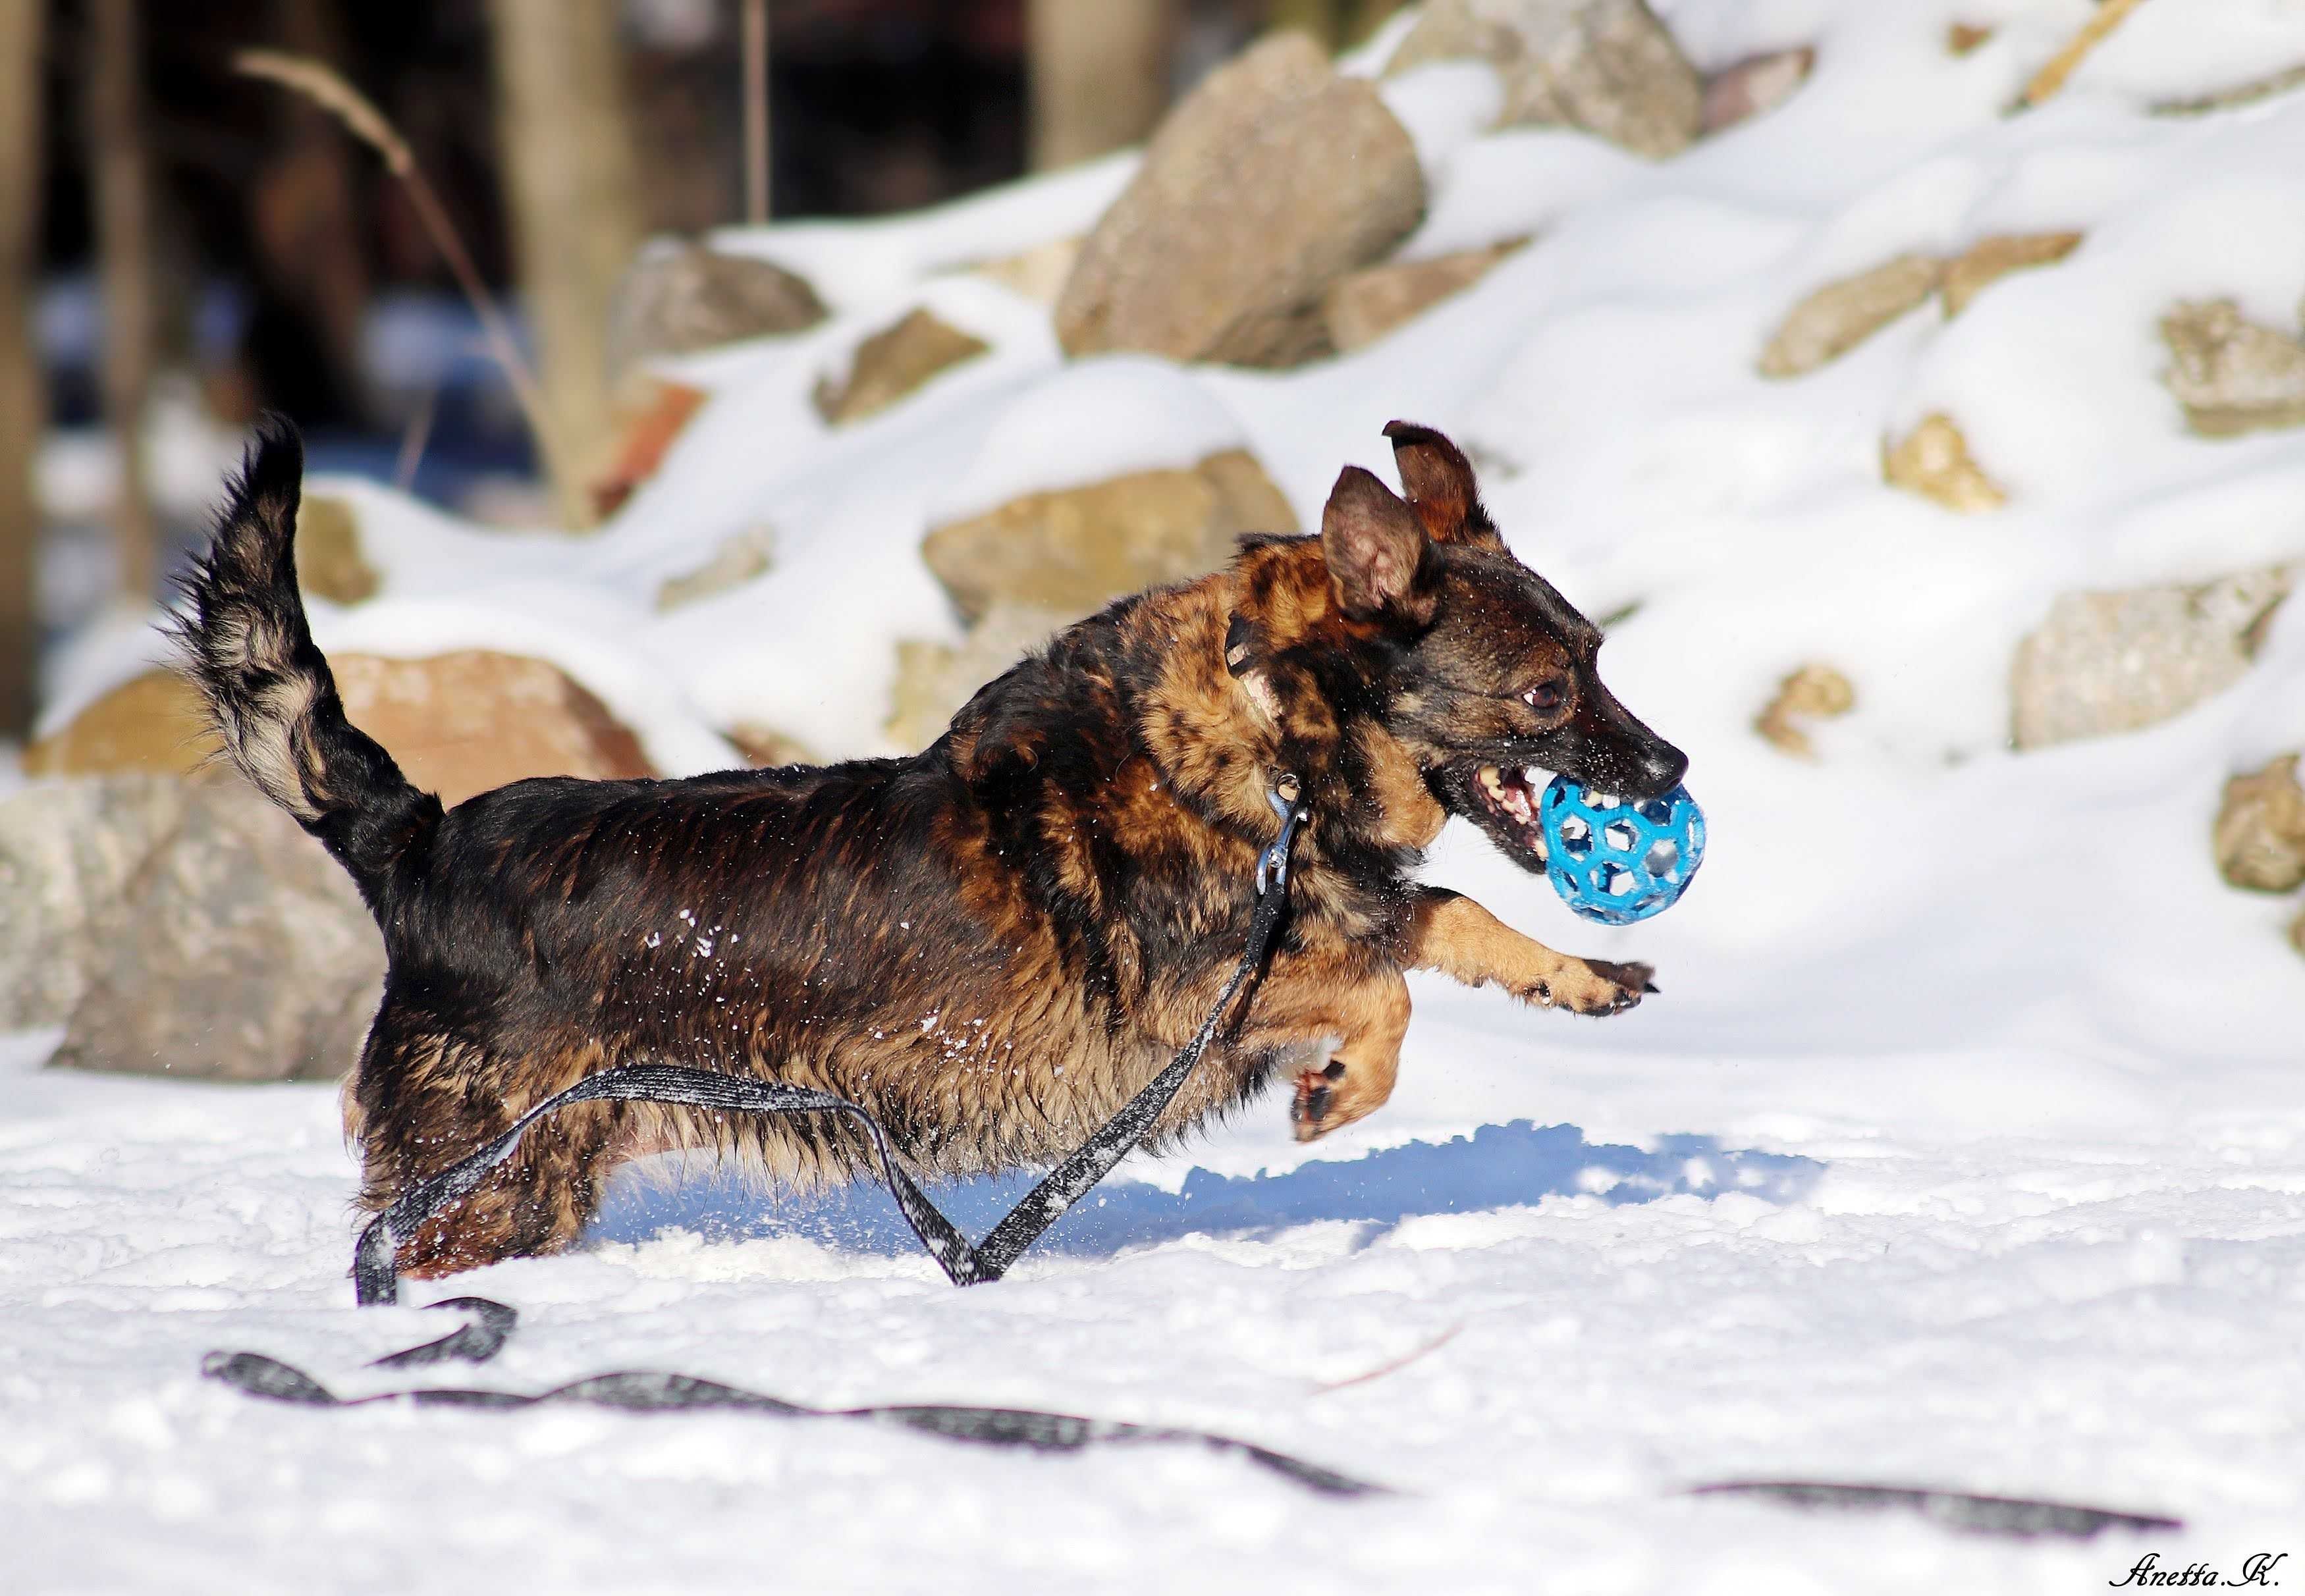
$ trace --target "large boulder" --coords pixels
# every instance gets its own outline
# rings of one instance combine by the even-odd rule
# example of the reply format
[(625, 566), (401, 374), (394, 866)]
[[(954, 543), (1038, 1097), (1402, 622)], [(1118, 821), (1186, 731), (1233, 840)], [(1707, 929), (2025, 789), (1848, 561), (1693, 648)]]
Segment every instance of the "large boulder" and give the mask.
[(1202, 574), (1228, 563), (1243, 532), (1297, 531), (1289, 505), (1252, 455), (1239, 449), (1211, 455), (1192, 469), (1144, 471), (1078, 488), (1025, 495), (985, 514), (937, 527), (925, 539), (922, 555), (966, 620), (974, 623), (1000, 602), (1076, 618), (1126, 593)]
[(2289, 334), (2247, 320), (2233, 301), (2177, 303), (2163, 318), (2160, 329), (2172, 358), (2164, 379), (2195, 431), (2208, 436), (2224, 436), (2256, 429), (2305, 425), (2305, 343)]
[(2291, 752), (2257, 770), (2235, 776), (2227, 781), (2213, 832), (2213, 847), (2221, 874), (2230, 885), (2253, 890), (2284, 894), (2305, 884), (2305, 791), (2298, 784), (2299, 755)]
[(1659, 158), (1677, 152), (1697, 139), (1705, 123), (1705, 83), (1644, 0), (1431, 0), (1388, 63), (1388, 75), (1439, 59), (1483, 58), (1495, 64), (1506, 89), (1501, 123), (1568, 125), (1593, 132), (1638, 154)]
[[(410, 660), (344, 652), (330, 658), (348, 717), (391, 752), (411, 781), (451, 804), (518, 778), (551, 775), (622, 779), (655, 774), (636, 737), (591, 692), (546, 660), (486, 650), (464, 650)], [(26, 750), (25, 768), (34, 775), (91, 775), (132, 770), (190, 774), (209, 764), (218, 748), (194, 690), (172, 673), (153, 671), (133, 679), (96, 700), (64, 726)]]
[(2012, 668), (2012, 730), (2015, 745), (2022, 750), (2141, 728), (2166, 720), (2239, 680), (2254, 658), (2267, 623), (2292, 589), (2292, 572), (2285, 566), (2234, 574), (2212, 583), (2068, 594), (2057, 599), (2042, 625), (2020, 642)]
[(1055, 310), (1056, 332), (1068, 354), (1135, 349), (1178, 360), (1268, 364), (1306, 352), (1308, 316), (1327, 286), (1343, 274), (1382, 257), (1417, 224), (1426, 200), (1415, 144), (1369, 81), (1336, 75), (1321, 49), (1302, 34), (1272, 36), (1212, 74), (1173, 111), (1150, 142), (1139, 171), (1088, 237)]
[(1867, 270), (1825, 284), (1798, 301), (1772, 333), (1757, 361), (1761, 376), (1782, 380), (1805, 375), (1833, 361), (1884, 327), (1922, 304), (1938, 287), (1944, 273), (1942, 262), (1924, 253), (1901, 254)]
[(83, 1068), (240, 1081), (330, 1078), (351, 1065), (380, 998), (385, 964), (382, 939), (346, 874), (293, 821), (236, 778), (195, 780), (133, 775), (33, 785), (0, 805), (0, 1024), (65, 1023), (55, 1064)]

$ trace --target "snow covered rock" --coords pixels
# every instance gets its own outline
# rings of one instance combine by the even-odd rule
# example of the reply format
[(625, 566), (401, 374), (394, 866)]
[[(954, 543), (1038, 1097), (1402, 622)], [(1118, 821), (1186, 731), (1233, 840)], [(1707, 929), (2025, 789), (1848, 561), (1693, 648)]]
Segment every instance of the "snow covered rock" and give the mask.
[(184, 804), (183, 783), (153, 776), (123, 775), (101, 779), (38, 781), (0, 802), (0, 1031), (61, 1023), (70, 1016), (85, 991), (92, 948), (89, 926), (94, 906), (117, 898), (164, 836), (179, 824)]
[(2305, 344), (2292, 335), (2245, 320), (2233, 301), (2178, 303), (2162, 318), (2161, 332), (2173, 357), (2164, 380), (2184, 408), (2190, 426), (2204, 435), (2223, 436), (2254, 429), (2305, 425)]
[(971, 269), (1039, 304), (1053, 310), (1079, 257), (1084, 240), (1070, 236), (1049, 241), (1013, 253), (978, 263)]
[(1981, 239), (1945, 266), (1943, 281), (1944, 307), (1947, 318), (1956, 317), (1985, 288), (2010, 272), (2054, 264), (2068, 256), (2080, 242), (2082, 235), (2075, 231), (2036, 233), (1995, 235)]
[(1959, 514), (1976, 514), (1997, 509), (2006, 503), (2006, 495), (1974, 460), (1958, 424), (1942, 412), (1926, 416), (1904, 438), (1884, 446), (1884, 478), (1888, 483), (1919, 494)]
[(67, 723), (29, 744), (22, 758), (26, 773), (38, 777), (87, 776), (136, 771), (161, 774), (190, 774), (209, 763), (222, 747), (208, 727), (203, 705), (189, 684), (171, 672), (154, 670), (139, 675), (87, 705)]
[(1189, 470), (1154, 470), (1130, 473), (1084, 487), (1025, 495), (983, 514), (935, 527), (923, 543), (923, 556), (965, 617), (974, 623), (1001, 602), (1054, 612), (1068, 620), (1088, 614), (1111, 599), (1145, 588), (1199, 575), (1226, 564), (1244, 532), (1297, 531), (1291, 508), (1254, 456), (1238, 448), (1212, 454)]
[(944, 369), (987, 352), (990, 347), (983, 340), (951, 326), (925, 307), (916, 307), (896, 323), (865, 338), (855, 350), (847, 372), (837, 380), (829, 375), (819, 379), (812, 399), (820, 416), (830, 425), (846, 425), (866, 418), (895, 404)]
[(891, 692), (892, 709), (886, 729), (892, 739), (906, 749), (925, 748), (947, 729), (954, 714), (977, 690), (1079, 616), (1075, 613), (1044, 607), (999, 602), (971, 628), (960, 646), (909, 639), (898, 643), (898, 670)]
[(1322, 302), (1322, 318), (1331, 344), (1337, 351), (1348, 352), (1374, 343), (1436, 303), (1471, 286), (1527, 241), (1517, 240), (1482, 248), (1456, 251), (1420, 260), (1381, 264), (1348, 274), (1331, 287)]
[(2298, 785), (2299, 754), (2290, 752), (2258, 770), (2233, 777), (2226, 784), (2212, 837), (2219, 870), (2230, 885), (2252, 890), (2282, 893), (2305, 884), (2305, 792)]
[(304, 590), (339, 604), (355, 604), (372, 597), (379, 587), (379, 576), (362, 554), (357, 520), (351, 505), (343, 500), (321, 494), (305, 497), (297, 514), (294, 555), (300, 585)]
[(651, 356), (685, 353), (753, 337), (802, 331), (823, 320), (828, 311), (809, 282), (772, 262), (751, 256), (719, 252), (704, 245), (663, 242), (643, 251), (617, 288), (609, 310), (610, 368), (621, 371)]
[(2235, 683), (2250, 667), (2270, 617), (2290, 591), (2293, 575), (2287, 566), (2277, 566), (2235, 574), (2207, 584), (2067, 594), (2055, 602), (2044, 624), (2019, 645), (2012, 673), (2013, 738), (2020, 750), (2150, 726)]
[(727, 592), (767, 573), (773, 563), (775, 539), (772, 529), (764, 525), (742, 529), (724, 538), (703, 564), (662, 579), (659, 586), (654, 607), (660, 614)]
[[(559, 775), (619, 779), (656, 774), (636, 738), (592, 693), (546, 660), (490, 650), (469, 649), (411, 659), (349, 652), (329, 656), (347, 716), (392, 753), (410, 780), (452, 805), (480, 792), (529, 777)], [(193, 689), (169, 671), (149, 671), (102, 695), (58, 731), (27, 749), (26, 769), (33, 775), (93, 775), (128, 771), (191, 774), (209, 762), (217, 747)]]
[(1338, 276), (1382, 257), (1414, 227), (1425, 208), (1425, 182), (1412, 140), (1369, 81), (1337, 75), (1318, 47), (1302, 35), (1285, 33), (1268, 38), (1211, 75), (1169, 115), (1151, 141), (1136, 175), (1089, 235), (1056, 308), (1055, 328), (1067, 354), (1132, 349), (1182, 360), (1278, 365), (1315, 352), (1309, 313)]
[(550, 663), (536, 658), (482, 649), (468, 649), (405, 660), (361, 653), (331, 658), (348, 717), (391, 751), (410, 780), (451, 806), (474, 794), (524, 777), (551, 775), (616, 779), (656, 775), (635, 737), (597, 697)]
[(1746, 58), (1711, 75), (1704, 84), (1701, 118), (1702, 131), (1709, 135), (1773, 109), (1789, 98), (1807, 79), (1815, 63), (1815, 50), (1805, 46)]
[(1800, 666), (1783, 680), (1773, 698), (1755, 720), (1755, 730), (1779, 751), (1801, 759), (1815, 759), (1816, 751), (1807, 729), (1800, 723), (1805, 720), (1839, 717), (1854, 708), (1856, 697), (1853, 684), (1841, 670), (1828, 664), (1812, 662)]
[(1386, 65), (1390, 75), (1436, 60), (1478, 56), (1496, 65), (1506, 88), (1503, 124), (1564, 124), (1593, 132), (1637, 154), (1659, 158), (1674, 154), (1696, 140), (1704, 123), (1704, 81), (1643, 0), (1432, 0)]
[(619, 508), (640, 485), (653, 476), (676, 438), (710, 396), (704, 390), (685, 384), (643, 376), (621, 386), (608, 465), (588, 484), (596, 513), (604, 519)]
[(1833, 361), (1886, 325), (1920, 305), (1937, 289), (1944, 276), (1943, 263), (1929, 255), (1903, 253), (1864, 272), (1827, 284), (1807, 295), (1790, 310), (1768, 339), (1756, 363), (1761, 376), (1781, 379), (1803, 376)]
[(96, 862), (79, 875), (82, 922), (50, 955), (73, 966), (47, 972), (46, 986), (78, 988), (55, 1063), (82, 1068), (242, 1081), (334, 1078), (352, 1064), (380, 998), (386, 960), (380, 936), (345, 872), (283, 812), (241, 782), (131, 777), (72, 784), (64, 795), (46, 797), (76, 859)]

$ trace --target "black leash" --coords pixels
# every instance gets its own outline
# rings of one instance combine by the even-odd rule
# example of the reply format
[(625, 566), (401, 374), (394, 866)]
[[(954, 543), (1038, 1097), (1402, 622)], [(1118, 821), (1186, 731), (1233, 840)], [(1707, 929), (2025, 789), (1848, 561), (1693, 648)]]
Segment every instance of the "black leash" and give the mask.
[(1245, 953), (1195, 1036), (1164, 1070), (1023, 1198), (980, 1244), (972, 1246), (897, 1162), (882, 1128), (866, 1108), (830, 1093), (767, 1081), (674, 1065), (625, 1065), (602, 1071), (532, 1108), (501, 1134), (455, 1165), (409, 1187), (364, 1228), (356, 1244), (353, 1272), (360, 1305), (392, 1304), (398, 1301), (397, 1251), (431, 1218), (470, 1194), (512, 1154), (532, 1124), (566, 1107), (593, 1100), (648, 1101), (732, 1112), (770, 1114), (834, 1113), (855, 1117), (871, 1136), (884, 1183), (925, 1249), (957, 1286), (997, 1281), (1042, 1234), (1108, 1174), (1138, 1143), (1176, 1096), (1215, 1036), (1232, 1001), (1262, 963), (1286, 905), (1289, 859), (1297, 828), (1310, 815), (1296, 802), (1301, 790), (1295, 776), (1283, 775), (1268, 799), (1282, 821), (1280, 836), (1260, 856), (1254, 880), (1257, 897)]
[[(202, 1359), (202, 1374), (251, 1396), (298, 1406), (336, 1410), (383, 1404), (503, 1412), (550, 1405), (585, 1405), (638, 1413), (707, 1409), (784, 1418), (858, 1421), (894, 1426), (962, 1442), (1053, 1453), (1074, 1453), (1105, 1445), (1182, 1445), (1242, 1457), (1323, 1496), (1389, 1495), (1388, 1489), (1237, 1438), (1188, 1429), (1149, 1426), (1045, 1412), (952, 1405), (914, 1404), (823, 1409), (709, 1380), (656, 1371), (626, 1371), (590, 1377), (534, 1394), (463, 1388), (423, 1388), (344, 1398), (302, 1371), (260, 1353), (217, 1351)], [(485, 1363), (497, 1354), (518, 1320), (515, 1310), (486, 1299), (462, 1297), (429, 1305), (470, 1312), (475, 1317), (448, 1337), (375, 1360), (371, 1367), (401, 1367), (451, 1361)]]

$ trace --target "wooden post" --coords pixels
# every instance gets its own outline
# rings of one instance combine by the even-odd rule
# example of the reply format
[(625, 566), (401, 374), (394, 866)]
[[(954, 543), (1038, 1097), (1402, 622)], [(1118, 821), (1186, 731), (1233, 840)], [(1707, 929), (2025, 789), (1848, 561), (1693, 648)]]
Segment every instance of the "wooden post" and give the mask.
[(135, 0), (93, 0), (88, 12), (89, 58), (87, 64), (86, 135), (94, 195), (103, 312), (101, 386), (105, 420), (119, 452), (120, 473), (113, 516), (121, 596), (133, 606), (151, 603), (157, 586), (158, 529), (148, 490), (144, 437), (157, 335), (149, 174), (142, 123), (140, 31)]
[(1171, 0), (1028, 0), (1027, 14), (1033, 166), (1038, 171), (1070, 165), (1141, 140), (1151, 132), (1169, 104), (1169, 71), (1177, 18)]
[[(611, 292), (635, 256), (642, 236), (639, 182), (617, 37), (617, 6), (612, 0), (490, 0), (499, 135), (520, 284), (537, 340), (541, 384), (552, 432), (580, 471), (600, 461), (609, 443), (614, 424), (605, 347)], [(582, 497), (576, 483), (562, 483), (564, 505)]]
[(755, 226), (765, 225), (770, 215), (771, 173), (769, 114), (769, 30), (768, 0), (744, 0), (743, 27), (741, 32), (746, 194), (745, 221)]
[(44, 429), (45, 406), (41, 375), (31, 338), (32, 296), (37, 284), (41, 191), (42, 41), (45, 0), (0, 0), (0, 737), (28, 738), (35, 715), (39, 624), (36, 586), (39, 522), (32, 480), (33, 462)]

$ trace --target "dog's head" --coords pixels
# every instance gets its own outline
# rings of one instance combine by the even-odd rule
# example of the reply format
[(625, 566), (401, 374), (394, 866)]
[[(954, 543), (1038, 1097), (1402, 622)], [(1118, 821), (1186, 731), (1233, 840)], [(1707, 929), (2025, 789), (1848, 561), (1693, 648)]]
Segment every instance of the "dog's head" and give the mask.
[(1630, 714), (1604, 686), (1595, 665), (1602, 632), (1509, 550), (1479, 500), (1470, 463), (1452, 442), (1432, 429), (1397, 420), (1387, 427), (1407, 496), (1403, 500), (1370, 472), (1348, 466), (1340, 476), (1324, 511), (1321, 543), (1335, 600), (1347, 616), (1370, 629), (1391, 658), (1385, 726), (1408, 750), (1444, 808), (1479, 825), (1524, 869), (1542, 870), (1544, 858), (1535, 803), (1546, 771), (1565, 774), (1591, 791), (1642, 799), (1662, 795), (1680, 781), (1687, 758)]

